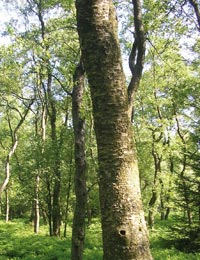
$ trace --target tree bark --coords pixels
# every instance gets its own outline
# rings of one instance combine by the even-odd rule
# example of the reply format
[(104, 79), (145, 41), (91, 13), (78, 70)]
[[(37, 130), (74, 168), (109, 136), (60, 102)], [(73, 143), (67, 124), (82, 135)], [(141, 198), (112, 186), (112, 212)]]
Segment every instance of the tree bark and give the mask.
[(56, 102), (52, 92), (52, 75), (49, 63), (48, 65), (49, 65), (48, 69), (47, 78), (48, 78), (47, 85), (47, 99), (48, 105), (47, 109), (50, 120), (51, 130), (51, 139), (53, 151), (53, 166), (52, 164), (54, 179), (55, 179), (53, 187), (53, 191), (52, 212), (52, 219), (53, 235), (56, 236), (60, 236), (60, 227), (61, 223), (60, 208), (60, 195), (61, 183), (60, 156), (58, 140), (56, 131), (57, 131), (56, 121), (57, 119), (57, 115)]
[(141, 198), (138, 168), (133, 141), (132, 128), (130, 120), (128, 95), (122, 66), (120, 48), (117, 33), (117, 23), (115, 11), (112, 1), (106, 0), (76, 0), (78, 30), (83, 57), (84, 64), (88, 77), (93, 105), (94, 124), (97, 141), (99, 169), (100, 203), (101, 209), (102, 223), (104, 260), (109, 260), (113, 259), (118, 260), (147, 260), (152, 259), (150, 252), (147, 232)]
[(48, 213), (47, 212), (49, 227), (49, 235), (52, 236), (53, 236), (53, 231), (52, 218), (52, 214), (53, 210), (52, 209), (52, 205), (51, 184), (50, 182), (48, 173), (46, 173), (45, 176), (45, 180), (46, 184), (47, 192), (46, 200)]
[(75, 146), (75, 166), (76, 170), (75, 171), (74, 184), (75, 188), (76, 202), (73, 221), (72, 240), (71, 260), (81, 260), (83, 255), (84, 244), (85, 236), (85, 217), (87, 200), (86, 177), (86, 166), (85, 143), (85, 124), (84, 120), (81, 115), (81, 105), (83, 96), (84, 82), (84, 72), (82, 62), (76, 67), (74, 77), (74, 86), (72, 96), (72, 111), (73, 123)]
[(7, 186), (5, 190), (5, 194), (6, 208), (6, 222), (9, 222), (9, 214), (10, 210), (9, 195), (9, 190)]
[(40, 178), (38, 174), (37, 174), (35, 182), (35, 191), (34, 206), (34, 233), (38, 234), (37, 233), (39, 232), (40, 222), (40, 214), (39, 199), (39, 188)]
[[(171, 210), (170, 203), (171, 197), (172, 185), (172, 181), (174, 173), (174, 164), (173, 157), (170, 153), (169, 162), (170, 160), (170, 180), (168, 188), (166, 197), (166, 201), (167, 207), (165, 208), (166, 210), (164, 218), (166, 220), (168, 220), (169, 215)], [(169, 147), (170, 145), (170, 140), (168, 143)]]
[(71, 151), (69, 165), (68, 182), (67, 189), (66, 200), (66, 204), (64, 216), (64, 230), (63, 234), (65, 238), (67, 235), (67, 229), (69, 213), (70, 200), (70, 196), (72, 185), (72, 165), (73, 161), (72, 163), (73, 157), (73, 143), (71, 146)]

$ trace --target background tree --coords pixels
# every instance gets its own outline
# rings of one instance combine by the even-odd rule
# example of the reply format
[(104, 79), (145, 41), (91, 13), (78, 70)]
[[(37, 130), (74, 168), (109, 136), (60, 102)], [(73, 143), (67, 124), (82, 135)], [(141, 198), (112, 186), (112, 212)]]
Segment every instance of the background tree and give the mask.
[(84, 244), (85, 236), (85, 219), (87, 199), (86, 178), (86, 165), (85, 142), (85, 121), (81, 114), (81, 109), (84, 89), (85, 73), (83, 68), (82, 61), (80, 61), (75, 70), (74, 77), (74, 85), (72, 95), (72, 113), (74, 134), (75, 146), (75, 164), (76, 170), (74, 178), (75, 178), (74, 182), (76, 198), (76, 203), (73, 220), (72, 241), (71, 259), (75, 260), (82, 259), (83, 253)]

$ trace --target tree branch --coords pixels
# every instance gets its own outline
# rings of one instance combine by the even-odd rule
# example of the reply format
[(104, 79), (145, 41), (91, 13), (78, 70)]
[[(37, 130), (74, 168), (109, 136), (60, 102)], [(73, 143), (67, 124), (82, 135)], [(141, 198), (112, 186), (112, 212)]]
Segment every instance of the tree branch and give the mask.
[(67, 89), (63, 84), (61, 81), (56, 75), (52, 74), (52, 77), (59, 83), (61, 87), (64, 91), (64, 93), (65, 91), (67, 95), (72, 96), (72, 93), (69, 91)]
[(128, 87), (128, 96), (129, 100), (130, 112), (131, 120), (133, 116), (133, 106), (134, 97), (139, 86), (140, 81), (144, 64), (145, 54), (145, 35), (143, 26), (142, 21), (142, 12), (141, 1), (139, 0), (132, 0), (132, 3), (134, 7), (134, 18), (135, 34), (135, 38), (129, 58), (129, 65), (132, 75), (132, 77)]
[(193, 8), (194, 9), (197, 20), (198, 26), (197, 27), (200, 33), (200, 12), (198, 4), (196, 0), (188, 0), (191, 5)]

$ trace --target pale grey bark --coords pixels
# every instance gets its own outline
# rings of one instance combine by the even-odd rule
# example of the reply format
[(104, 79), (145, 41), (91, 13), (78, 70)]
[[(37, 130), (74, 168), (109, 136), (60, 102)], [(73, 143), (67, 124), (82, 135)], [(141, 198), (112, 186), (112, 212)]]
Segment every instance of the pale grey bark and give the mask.
[(104, 260), (109, 260), (113, 259), (118, 260), (148, 260), (152, 259), (149, 247), (148, 237), (142, 204), (140, 188), (138, 168), (135, 149), (133, 143), (132, 126), (130, 120), (130, 105), (122, 65), (120, 49), (117, 32), (117, 23), (115, 11), (112, 1), (108, 0), (98, 1), (76, 0), (78, 30), (83, 57), (84, 66), (88, 76), (93, 105), (94, 123), (98, 150), (99, 172), (100, 200), (102, 223)]

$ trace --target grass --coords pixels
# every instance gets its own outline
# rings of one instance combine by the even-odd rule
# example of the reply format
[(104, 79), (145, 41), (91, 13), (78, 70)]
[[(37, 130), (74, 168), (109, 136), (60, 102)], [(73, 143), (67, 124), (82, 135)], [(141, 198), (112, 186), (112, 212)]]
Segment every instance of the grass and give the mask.
[[(48, 236), (48, 226), (42, 226), (38, 235), (33, 234), (33, 227), (22, 220), (15, 220), (15, 221), (7, 223), (0, 221), (0, 260), (17, 260), (21, 259), (26, 260), (70, 260), (71, 234), (70, 228), (68, 228), (67, 238), (57, 238)], [(173, 219), (169, 221), (158, 221), (154, 229), (150, 232), (151, 248), (154, 260), (200, 260), (200, 253), (196, 254), (190, 253), (185, 253), (178, 250), (174, 246), (170, 231), (170, 227), (175, 224)], [(98, 220), (94, 219), (93, 222), (87, 229), (84, 256), (83, 260), (102, 260), (102, 251), (101, 228)]]
[(16, 260), (20, 259), (29, 260), (63, 260), (69, 259), (70, 251), (70, 239), (60, 239), (53, 237), (49, 237), (47, 234), (47, 227), (42, 227), (39, 235), (33, 234), (33, 230), (32, 226), (21, 221), (10, 222), (6, 224), (1, 221), (0, 224), (0, 259), (3, 260), (11, 260), (9, 259)]
[[(61, 237), (62, 238), (50, 237), (48, 235), (48, 226), (41, 226), (39, 235), (34, 234), (32, 225), (26, 223), (22, 220), (15, 220), (15, 221), (7, 223), (0, 221), (0, 260), (17, 260), (21, 259), (26, 260), (70, 260), (71, 236), (71, 230), (69, 227), (67, 234), (68, 234), (67, 238)], [(85, 245), (84, 260), (98, 260), (102, 259), (102, 253), (101, 232), (100, 225), (98, 221), (94, 222), (88, 229), (87, 232)]]

